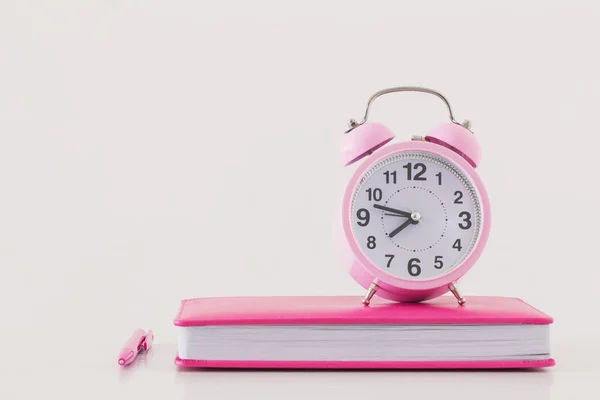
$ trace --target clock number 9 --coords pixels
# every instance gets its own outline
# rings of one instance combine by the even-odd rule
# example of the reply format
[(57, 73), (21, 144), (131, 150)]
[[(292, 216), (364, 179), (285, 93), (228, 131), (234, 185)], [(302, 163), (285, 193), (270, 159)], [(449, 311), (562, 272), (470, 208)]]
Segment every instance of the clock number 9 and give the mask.
[(420, 262), (421, 261), (417, 258), (411, 258), (408, 262), (408, 272), (412, 277), (420, 275), (421, 271), (421, 268), (419, 264), (416, 264)]
[(366, 209), (362, 208), (357, 211), (357, 217), (359, 221), (357, 223), (358, 225), (363, 227), (368, 225), (370, 221), (370, 214), (368, 210)]

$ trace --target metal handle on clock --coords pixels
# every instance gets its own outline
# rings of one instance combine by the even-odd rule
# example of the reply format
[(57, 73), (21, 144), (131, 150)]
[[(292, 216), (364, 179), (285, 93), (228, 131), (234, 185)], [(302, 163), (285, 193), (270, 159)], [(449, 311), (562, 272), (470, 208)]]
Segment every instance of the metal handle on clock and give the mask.
[(470, 125), (469, 121), (465, 121), (461, 124), (455, 120), (448, 100), (440, 93), (431, 89), (413, 86), (402, 86), (400, 87), (394, 87), (381, 90), (372, 95), (368, 102), (363, 120), (360, 123), (353, 119), (349, 120), (349, 129), (344, 133), (347, 133), (366, 122), (368, 118), (369, 109), (374, 100), (383, 95), (391, 93), (402, 92), (419, 92), (433, 95), (441, 99), (445, 104), (448, 110), (449, 118), (451, 122), (463, 126), (469, 130)]

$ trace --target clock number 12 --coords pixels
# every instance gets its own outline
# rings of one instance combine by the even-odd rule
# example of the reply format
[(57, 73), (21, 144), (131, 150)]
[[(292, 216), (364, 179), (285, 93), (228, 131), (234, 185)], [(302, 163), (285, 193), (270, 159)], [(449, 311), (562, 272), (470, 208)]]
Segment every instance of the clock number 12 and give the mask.
[(418, 163), (414, 164), (414, 171), (416, 172), (413, 178), (413, 164), (409, 162), (403, 166), (407, 171), (407, 180), (424, 181), (426, 180), (426, 177), (421, 176), (426, 172), (426, 166), (422, 163)]

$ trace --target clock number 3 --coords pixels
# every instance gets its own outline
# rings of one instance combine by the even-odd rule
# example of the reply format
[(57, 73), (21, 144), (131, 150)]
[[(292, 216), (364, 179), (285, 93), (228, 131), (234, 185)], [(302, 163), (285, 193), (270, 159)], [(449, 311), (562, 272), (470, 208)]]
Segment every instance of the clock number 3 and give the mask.
[(461, 229), (465, 230), (469, 229), (472, 225), (471, 218), (471, 214), (468, 212), (464, 211), (459, 214), (459, 218), (463, 218), (463, 222), (462, 220), (458, 225)]

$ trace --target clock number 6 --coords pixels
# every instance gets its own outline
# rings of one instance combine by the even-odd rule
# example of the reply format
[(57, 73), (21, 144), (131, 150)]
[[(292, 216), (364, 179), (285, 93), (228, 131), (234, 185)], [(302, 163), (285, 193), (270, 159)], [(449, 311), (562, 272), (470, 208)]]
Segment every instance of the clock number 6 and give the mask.
[(421, 268), (419, 264), (416, 264), (420, 262), (421, 261), (417, 258), (411, 258), (408, 262), (408, 273), (412, 276), (416, 276), (420, 275), (421, 271)]

